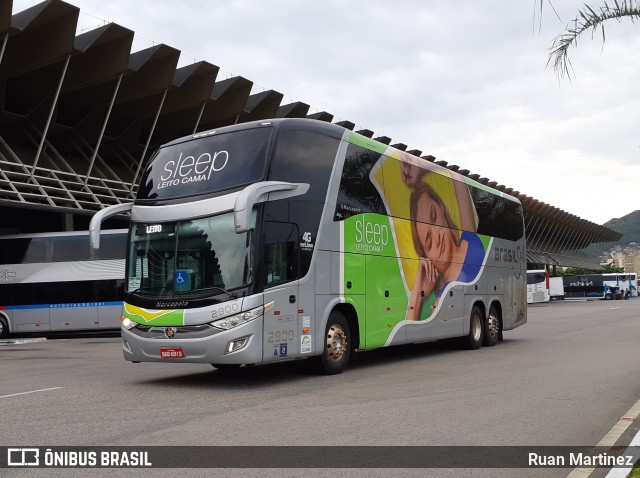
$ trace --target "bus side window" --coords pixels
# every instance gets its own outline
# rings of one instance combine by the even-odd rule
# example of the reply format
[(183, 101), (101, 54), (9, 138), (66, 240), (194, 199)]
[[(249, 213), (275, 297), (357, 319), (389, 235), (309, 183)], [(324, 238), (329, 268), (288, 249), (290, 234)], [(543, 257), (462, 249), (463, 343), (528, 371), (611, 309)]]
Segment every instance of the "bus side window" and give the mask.
[(295, 224), (278, 222), (266, 222), (264, 229), (265, 238), (264, 263), (264, 277), (263, 281), (266, 287), (298, 279), (298, 229)]
[(101, 245), (100, 249), (96, 250), (94, 254), (96, 259), (107, 260), (120, 259), (126, 255), (127, 245), (127, 234), (104, 234), (101, 239)]
[(40, 263), (49, 261), (48, 253), (49, 249), (49, 238), (31, 238), (9, 239), (2, 242), (2, 251), (0, 251), (0, 264)]

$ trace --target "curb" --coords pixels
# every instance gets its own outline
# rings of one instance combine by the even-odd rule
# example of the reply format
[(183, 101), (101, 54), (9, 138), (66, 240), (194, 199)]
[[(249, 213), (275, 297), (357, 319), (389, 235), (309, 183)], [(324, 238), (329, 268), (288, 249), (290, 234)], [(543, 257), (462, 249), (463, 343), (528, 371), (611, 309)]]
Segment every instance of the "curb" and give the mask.
[(0, 346), (18, 345), (23, 344), (36, 343), (40, 342), (44, 342), (48, 339), (44, 338), (17, 339), (10, 339), (0, 340)]

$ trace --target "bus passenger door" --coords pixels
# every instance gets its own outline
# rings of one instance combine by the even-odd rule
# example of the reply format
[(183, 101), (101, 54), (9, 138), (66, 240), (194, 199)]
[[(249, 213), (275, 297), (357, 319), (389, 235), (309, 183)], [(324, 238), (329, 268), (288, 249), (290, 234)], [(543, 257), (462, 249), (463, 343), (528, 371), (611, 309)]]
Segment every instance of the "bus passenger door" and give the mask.
[(298, 356), (300, 352), (298, 319), (299, 303), (299, 238), (297, 225), (285, 222), (275, 222), (267, 221), (264, 227), (264, 277), (256, 278), (263, 281), (264, 287), (264, 304), (274, 304), (264, 315), (263, 351), (263, 362), (269, 362), (276, 361)]

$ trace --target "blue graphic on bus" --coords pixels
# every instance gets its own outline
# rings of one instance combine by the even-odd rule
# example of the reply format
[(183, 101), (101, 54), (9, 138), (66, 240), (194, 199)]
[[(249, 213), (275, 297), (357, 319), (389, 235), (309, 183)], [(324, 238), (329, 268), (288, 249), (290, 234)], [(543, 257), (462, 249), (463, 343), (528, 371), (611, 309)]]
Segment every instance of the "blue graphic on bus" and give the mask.
[(175, 287), (176, 291), (187, 291), (191, 290), (191, 270), (176, 270), (175, 273)]

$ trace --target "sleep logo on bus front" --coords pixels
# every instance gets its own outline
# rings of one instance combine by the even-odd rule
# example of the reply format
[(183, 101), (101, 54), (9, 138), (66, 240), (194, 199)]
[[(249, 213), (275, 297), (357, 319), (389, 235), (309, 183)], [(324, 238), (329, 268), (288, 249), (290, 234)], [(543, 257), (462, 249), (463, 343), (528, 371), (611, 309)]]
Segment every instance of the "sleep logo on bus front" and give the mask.
[(197, 159), (191, 155), (183, 158), (182, 152), (176, 161), (172, 160), (168, 161), (164, 166), (164, 171), (158, 180), (162, 181), (158, 184), (157, 189), (165, 188), (193, 182), (208, 181), (214, 172), (218, 172), (224, 169), (227, 165), (229, 161), (229, 153), (225, 149), (212, 154), (208, 153), (201, 154)]

